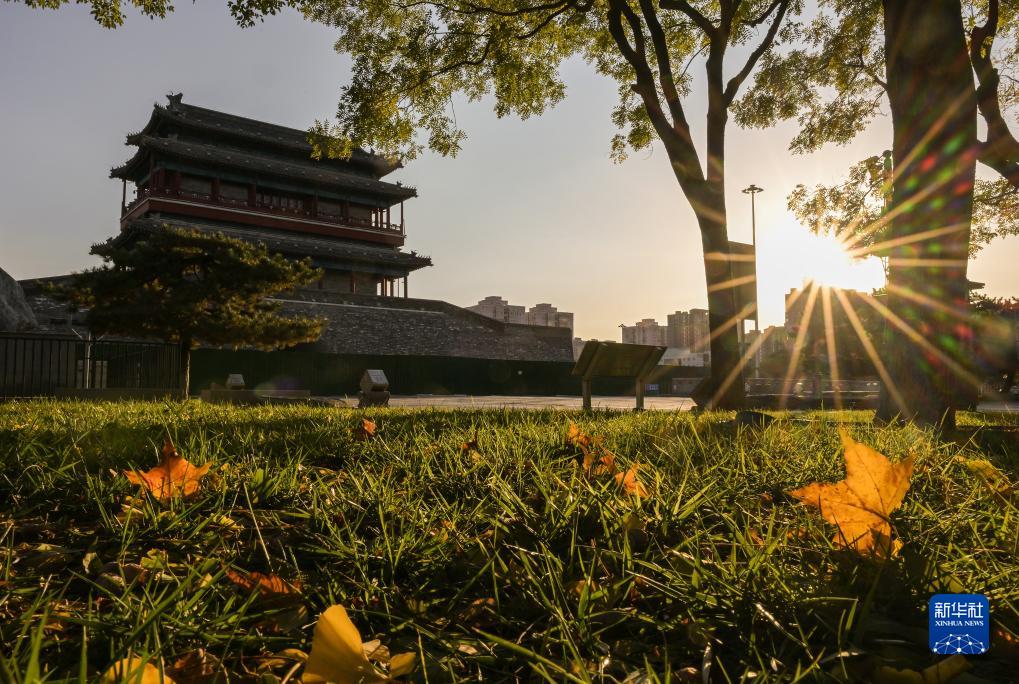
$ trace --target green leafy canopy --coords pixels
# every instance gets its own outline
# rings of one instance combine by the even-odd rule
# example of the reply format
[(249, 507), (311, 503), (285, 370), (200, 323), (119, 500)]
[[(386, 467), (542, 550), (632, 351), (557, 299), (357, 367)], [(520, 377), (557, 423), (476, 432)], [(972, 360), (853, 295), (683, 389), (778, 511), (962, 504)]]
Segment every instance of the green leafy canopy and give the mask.
[[(745, 127), (769, 127), (782, 120), (795, 118), (801, 128), (789, 145), (792, 152), (813, 152), (828, 144), (846, 144), (886, 111), (887, 96), (881, 1), (821, 0), (818, 14), (809, 21), (788, 22), (782, 34), (786, 49), (770, 51), (762, 60), (749, 93), (733, 107), (736, 122)], [(974, 253), (996, 237), (1019, 234), (1019, 144), (1007, 129), (1019, 103), (1019, 7), (993, 0), (969, 0), (961, 3), (978, 90), (980, 113), (989, 127), (977, 159), (998, 174), (976, 180), (970, 251)], [(872, 156), (852, 166), (843, 182), (831, 185), (798, 186), (788, 198), (789, 209), (811, 230), (848, 236), (861, 248), (881, 240), (880, 218), (888, 190), (879, 157)]]

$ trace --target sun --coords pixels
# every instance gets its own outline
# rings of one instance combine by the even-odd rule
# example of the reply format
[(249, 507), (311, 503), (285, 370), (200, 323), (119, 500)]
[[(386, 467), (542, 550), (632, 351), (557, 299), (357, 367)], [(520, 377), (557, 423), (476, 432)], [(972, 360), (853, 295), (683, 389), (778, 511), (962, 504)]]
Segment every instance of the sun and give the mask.
[(877, 259), (859, 259), (852, 256), (847, 245), (834, 236), (808, 233), (801, 240), (799, 249), (802, 261), (800, 265), (803, 279), (816, 285), (837, 288), (869, 291), (883, 284), (884, 276), (880, 263)]
[(868, 292), (884, 286), (884, 272), (880, 260), (874, 257), (854, 258), (845, 244), (834, 236), (814, 234), (802, 225), (791, 222), (758, 231), (758, 294), (763, 320), (779, 322), (784, 320), (784, 294), (807, 284)]

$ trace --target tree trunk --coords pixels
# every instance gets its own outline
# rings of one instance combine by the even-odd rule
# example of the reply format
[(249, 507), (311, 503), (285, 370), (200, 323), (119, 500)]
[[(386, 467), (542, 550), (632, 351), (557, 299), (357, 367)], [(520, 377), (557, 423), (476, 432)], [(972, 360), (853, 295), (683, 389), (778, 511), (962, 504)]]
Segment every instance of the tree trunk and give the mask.
[(977, 145), (975, 89), (967, 49), (959, 0), (883, 0), (887, 83), (894, 133), (894, 177), (888, 229), (888, 318), (883, 357), (892, 380), (904, 400), (899, 406), (885, 390), (876, 416), (879, 421), (900, 420), (954, 427), (955, 412), (969, 390), (965, 359), (968, 342), (968, 282), (966, 276)]
[(734, 323), (737, 313), (736, 290), (732, 285), (733, 276), (728, 243), (724, 195), (719, 186), (706, 183), (704, 191), (690, 197), (701, 231), (708, 300), (711, 363), (709, 381), (700, 387), (693, 398), (700, 407), (708, 409), (738, 409), (744, 406), (745, 389), (739, 345), (738, 327), (741, 323)]
[(180, 386), (182, 398), (186, 400), (189, 396), (190, 372), (190, 363), (192, 344), (191, 339), (182, 339), (179, 345), (179, 362)]

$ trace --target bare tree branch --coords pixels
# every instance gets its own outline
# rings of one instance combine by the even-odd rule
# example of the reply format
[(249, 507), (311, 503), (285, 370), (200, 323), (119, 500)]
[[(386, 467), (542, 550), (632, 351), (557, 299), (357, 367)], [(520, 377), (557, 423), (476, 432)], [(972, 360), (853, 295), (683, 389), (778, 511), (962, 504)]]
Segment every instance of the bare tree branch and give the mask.
[(773, 0), (773, 2), (757, 17), (746, 22), (748, 26), (753, 27), (759, 26), (761, 24), (765, 21), (782, 1), (783, 0)]
[[(641, 23), (639, 18), (625, 0), (609, 0), (609, 7), (607, 15), (609, 32), (624, 58), (635, 71), (637, 81), (633, 88), (634, 92), (640, 96), (650, 120), (674, 160), (674, 170), (681, 183), (704, 181), (698, 158), (687, 128), (684, 136), (671, 125), (661, 107), (661, 103), (655, 85), (653, 73), (647, 59), (646, 47)], [(634, 39), (632, 45), (626, 34), (622, 21), (625, 16)]]
[(641, 10), (650, 33), (657, 62), (660, 82), (665, 100), (669, 108), (675, 127), (689, 128), (676, 85), (667, 40), (663, 29), (651, 0), (639, 0)]
[(999, 173), (1014, 186), (1019, 188), (1019, 142), (1011, 132), (1001, 112), (998, 90), (1000, 76), (991, 59), (991, 52), (998, 28), (999, 12), (999, 0), (990, 0), (988, 4), (988, 14), (986, 22), (973, 28), (970, 35), (970, 59), (978, 79), (977, 96), (978, 108), (987, 125), (987, 140), (981, 147), (979, 160)]
[(677, 10), (683, 13), (687, 16), (707, 35), (711, 37), (717, 33), (717, 29), (711, 21), (685, 0), (660, 0), (660, 6), (662, 9)]
[[(764, 38), (755, 50), (751, 53), (743, 67), (737, 74), (730, 79), (725, 88), (724, 96), (726, 105), (731, 104), (743, 83), (753, 70), (760, 59), (773, 43), (781, 23), (789, 6), (789, 0), (777, 0), (777, 6), (774, 2), (772, 7), (777, 7), (777, 12)], [(771, 12), (770, 8), (764, 17)]]

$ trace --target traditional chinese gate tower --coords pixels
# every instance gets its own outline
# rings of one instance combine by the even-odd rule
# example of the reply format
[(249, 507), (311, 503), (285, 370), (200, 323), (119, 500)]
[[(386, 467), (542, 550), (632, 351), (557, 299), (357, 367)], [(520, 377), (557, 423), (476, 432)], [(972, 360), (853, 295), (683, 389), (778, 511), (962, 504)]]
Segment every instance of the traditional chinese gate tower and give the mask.
[[(408, 295), (407, 279), (410, 272), (431, 264), (430, 259), (400, 250), (405, 241), (403, 201), (416, 196), (415, 189), (381, 180), (398, 166), (362, 150), (355, 150), (350, 160), (313, 160), (306, 132), (182, 103), (180, 94), (169, 96), (167, 106), (156, 105), (146, 126), (138, 133), (127, 136), (127, 144), (138, 147), (133, 157), (110, 174), (124, 182), (121, 222), (123, 239), (166, 225), (221, 232), (229, 236), (260, 242), (272, 251), (295, 257), (309, 257), (325, 274), (316, 287), (326, 293), (375, 294), (385, 296)], [(128, 205), (128, 182), (134, 184), (134, 198)]]

